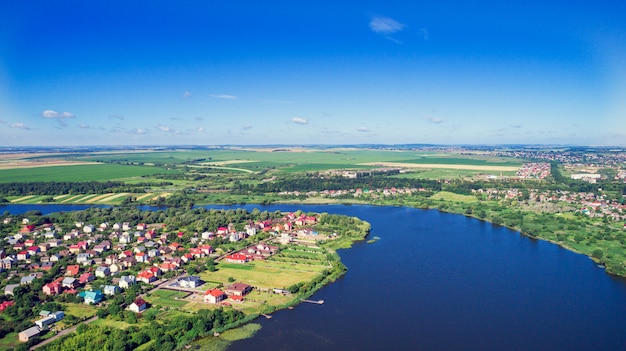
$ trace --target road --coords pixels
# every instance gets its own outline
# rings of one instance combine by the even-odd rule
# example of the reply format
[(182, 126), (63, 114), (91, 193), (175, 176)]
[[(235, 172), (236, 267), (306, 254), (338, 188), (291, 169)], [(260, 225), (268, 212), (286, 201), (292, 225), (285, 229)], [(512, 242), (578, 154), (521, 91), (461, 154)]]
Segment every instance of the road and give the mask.
[(29, 350), (34, 350), (45, 345), (54, 341), (68, 334), (73, 332), (77, 329), (79, 325), (83, 324), (87, 324), (94, 321), (98, 319), (98, 318), (99, 317), (95, 316), (86, 320), (71, 327), (65, 329), (60, 332), (54, 336), (41, 342), (41, 343), (35, 345), (30, 348)]

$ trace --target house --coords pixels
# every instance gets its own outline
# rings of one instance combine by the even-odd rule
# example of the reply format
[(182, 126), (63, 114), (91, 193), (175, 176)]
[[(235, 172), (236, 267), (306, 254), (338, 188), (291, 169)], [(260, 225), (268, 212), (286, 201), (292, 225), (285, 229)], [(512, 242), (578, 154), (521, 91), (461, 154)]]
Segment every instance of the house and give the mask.
[(203, 284), (204, 282), (197, 276), (186, 276), (188, 277), (180, 278), (179, 283), (180, 287), (189, 288), (195, 288)]
[(41, 248), (38, 246), (32, 246), (27, 248), (27, 252), (28, 252), (30, 256), (35, 255), (41, 252)]
[(211, 245), (201, 245), (197, 247), (206, 255), (210, 255), (214, 251)]
[(14, 261), (15, 260), (11, 257), (6, 257), (0, 261), (1, 268), (7, 270), (11, 269), (13, 265)]
[(108, 276), (111, 274), (110, 270), (108, 266), (100, 266), (96, 268), (95, 272), (95, 276), (103, 278)]
[(25, 241), (24, 244), (26, 247), (30, 247), (34, 245), (35, 244), (35, 240), (33, 239), (29, 239)]
[(108, 241), (104, 241), (94, 246), (94, 250), (99, 253), (101, 253), (103, 252), (111, 249), (111, 243)]
[(9, 284), (5, 286), (4, 291), (4, 295), (9, 295), (14, 296), (14, 290), (15, 288), (21, 286), (18, 284)]
[(215, 288), (216, 289), (211, 289), (207, 290), (204, 296), (204, 301), (208, 303), (216, 304), (221, 302), (222, 301), (227, 298), (227, 296), (224, 292), (219, 289)]
[(143, 311), (147, 308), (147, 305), (145, 301), (141, 298), (137, 298), (133, 303), (129, 305), (129, 310), (134, 312), (139, 313)]
[(61, 284), (57, 282), (50, 282), (52, 283), (45, 284), (42, 289), (42, 290), (45, 295), (52, 296), (60, 294), (62, 290)]
[(157, 280), (156, 276), (151, 272), (149, 271), (143, 271), (139, 273), (136, 278), (136, 281), (144, 282), (144, 283), (148, 284)]
[(109, 267), (111, 274), (114, 274), (122, 270), (124, 268), (119, 264), (116, 263), (109, 265)]
[(243, 263), (241, 264), (248, 262), (248, 257), (244, 254), (238, 253), (234, 253), (236, 254), (227, 255), (225, 258), (226, 261), (232, 263)]
[(140, 263), (143, 263), (147, 261), (147, 254), (143, 252), (138, 252), (140, 253), (135, 254), (135, 260)]
[(30, 258), (30, 253), (27, 251), (22, 251), (17, 254), (17, 259), (20, 260), (26, 260)]
[(13, 301), (5, 301), (1, 303), (0, 304), (0, 312), (2, 312), (7, 308), (13, 305), (14, 305), (15, 302)]
[(81, 249), (79, 245), (75, 244), (71, 244), (73, 245), (70, 245), (69, 250), (72, 254), (76, 254), (80, 253)]
[(27, 285), (32, 284), (33, 280), (37, 277), (33, 275), (29, 275), (27, 276), (22, 277), (20, 281), (20, 285)]
[(95, 290), (97, 291), (86, 291), (79, 293), (79, 296), (84, 298), (84, 303), (87, 304), (95, 304), (99, 303), (103, 300), (104, 296), (100, 290)]
[(127, 289), (132, 285), (136, 283), (136, 280), (134, 276), (123, 276), (119, 279), (119, 283), (118, 284), (120, 288)]
[(120, 287), (115, 285), (105, 285), (103, 289), (105, 295), (109, 295), (113, 296), (119, 293), (120, 291)]
[(78, 265), (68, 265), (66, 268), (65, 275), (68, 276), (73, 276), (78, 275), (80, 268), (80, 266)]
[(66, 277), (62, 279), (61, 284), (61, 285), (63, 288), (72, 289), (76, 288), (79, 284), (78, 280), (76, 278), (70, 277)]
[(80, 276), (78, 279), (80, 284), (84, 285), (94, 280), (95, 278), (95, 276), (91, 273), (87, 272), (80, 275)]
[(165, 261), (167, 262), (163, 262), (159, 267), (162, 271), (166, 272), (178, 269), (178, 265), (170, 261)]
[(249, 293), (252, 289), (252, 286), (249, 285), (244, 283), (238, 282), (236, 282), (227, 287), (225, 291), (228, 295), (244, 296)]
[(26, 342), (30, 340), (30, 339), (39, 335), (40, 334), (40, 330), (37, 326), (33, 326), (33, 327), (27, 329), (19, 333), (19, 340), (22, 342)]

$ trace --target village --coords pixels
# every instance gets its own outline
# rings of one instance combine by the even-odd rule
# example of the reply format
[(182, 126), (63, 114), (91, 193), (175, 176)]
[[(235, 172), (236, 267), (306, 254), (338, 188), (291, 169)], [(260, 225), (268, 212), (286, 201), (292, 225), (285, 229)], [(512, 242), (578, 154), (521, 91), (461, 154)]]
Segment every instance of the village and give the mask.
[[(280, 251), (280, 246), (294, 243), (315, 246), (316, 241), (327, 240), (330, 236), (317, 233), (314, 228), (319, 219), (317, 215), (287, 213), (282, 218), (247, 223), (243, 231), (237, 231), (232, 223), (214, 230), (186, 236), (182, 231), (171, 230), (163, 224), (132, 223), (128, 222), (114, 223), (105, 222), (97, 224), (76, 222), (72, 228), (63, 228), (53, 223), (34, 225), (28, 217), (13, 216), (4, 218), (3, 225), (9, 225), (19, 220), (21, 228), (18, 232), (3, 236), (5, 250), (0, 250), (0, 271), (7, 275), (8, 284), (1, 288), (4, 295), (0, 308), (0, 314), (13, 307), (22, 288), (42, 287), (34, 292), (42, 301), (68, 301), (67, 296), (73, 296), (71, 300), (88, 305), (105, 306), (110, 299), (133, 289), (132, 302), (125, 306), (126, 310), (140, 314), (151, 307), (145, 296), (159, 289), (167, 289), (187, 293), (195, 300), (201, 300), (209, 309), (211, 305), (222, 305), (243, 304), (248, 294), (257, 287), (242, 281), (230, 281), (225, 284), (206, 286), (200, 276), (188, 273), (201, 271), (207, 266), (220, 262), (243, 265), (249, 262), (266, 260)], [(63, 311), (42, 311), (32, 320), (32, 327), (19, 331), (19, 341), (26, 342), (47, 332), (66, 316)], [(245, 243), (242, 249), (227, 252), (212, 245), (215, 241), (234, 243)], [(260, 289), (277, 294), (290, 294), (281, 286), (265, 286)], [(261, 233), (266, 233), (263, 240), (255, 240)], [(195, 269), (188, 269), (191, 263), (196, 263)]]

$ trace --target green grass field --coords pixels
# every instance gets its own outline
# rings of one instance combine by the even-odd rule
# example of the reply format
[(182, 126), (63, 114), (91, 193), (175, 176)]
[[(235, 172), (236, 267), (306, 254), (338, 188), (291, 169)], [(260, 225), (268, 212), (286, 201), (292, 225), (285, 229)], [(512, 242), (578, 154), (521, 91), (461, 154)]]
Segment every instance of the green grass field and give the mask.
[(308, 265), (267, 260), (265, 261), (254, 261), (254, 265), (246, 264), (241, 264), (219, 263), (215, 272), (206, 272), (202, 273), (201, 278), (206, 281), (221, 281), (226, 287), (231, 277), (238, 281), (258, 287), (273, 288), (283, 288), (301, 282), (311, 280), (327, 268), (325, 265)]
[(100, 164), (96, 165), (74, 165), (47, 167), (12, 169), (0, 170), (0, 182), (4, 183), (17, 182), (37, 182), (60, 181), (67, 181), (71, 182), (88, 181), (126, 180), (139, 177), (162, 173), (180, 173), (180, 170), (169, 170), (162, 168), (155, 167), (108, 164)]
[(149, 294), (145, 299), (150, 304), (163, 307), (167, 307), (180, 308), (186, 305), (188, 302), (182, 298), (190, 294), (189, 293), (170, 290), (160, 289)]

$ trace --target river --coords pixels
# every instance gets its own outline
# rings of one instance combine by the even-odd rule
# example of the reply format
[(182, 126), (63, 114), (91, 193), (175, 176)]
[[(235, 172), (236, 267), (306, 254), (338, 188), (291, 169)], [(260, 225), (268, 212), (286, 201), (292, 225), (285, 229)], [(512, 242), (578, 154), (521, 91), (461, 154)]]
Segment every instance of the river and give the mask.
[[(207, 206), (213, 208), (236, 208), (293, 211), (301, 208), (305, 211), (339, 213), (362, 218), (372, 224), (371, 236), (377, 236), (381, 239), (371, 244), (360, 242), (350, 249), (340, 251), (340, 255), (349, 270), (342, 278), (317, 292), (311, 299), (325, 301), (324, 305), (300, 304), (295, 309), (276, 312), (271, 320), (259, 319), (263, 327), (254, 338), (235, 342), (228, 350), (553, 350), (626, 350), (626, 283), (621, 279), (610, 276), (589, 259), (549, 243), (530, 239), (508, 229), (466, 217), (437, 211), (395, 207), (322, 205), (312, 206), (281, 205), (265, 206), (245, 205), (241, 206)], [(23, 210), (20, 204), (0, 207), (0, 211), (19, 213), (34, 209), (47, 213), (55, 210), (47, 205)]]

